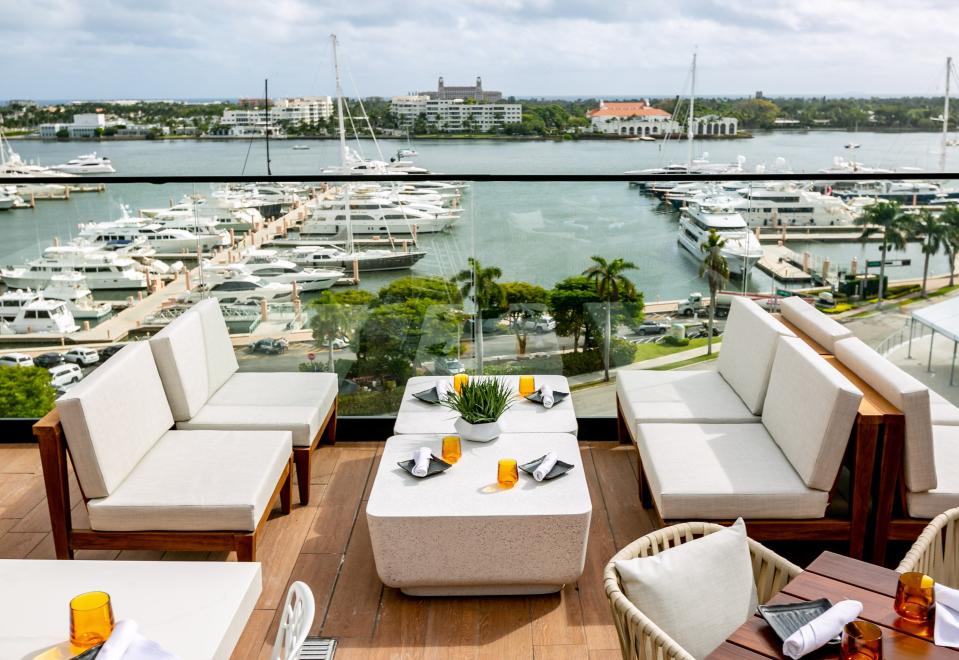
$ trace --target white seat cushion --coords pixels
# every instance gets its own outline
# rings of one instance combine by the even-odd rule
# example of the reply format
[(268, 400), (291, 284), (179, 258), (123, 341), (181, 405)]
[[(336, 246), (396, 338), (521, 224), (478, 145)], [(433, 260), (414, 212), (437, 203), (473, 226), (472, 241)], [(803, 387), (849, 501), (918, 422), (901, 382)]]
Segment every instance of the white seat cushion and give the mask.
[(762, 423), (808, 487), (823, 491), (830, 490), (836, 478), (863, 395), (859, 390), (807, 344), (798, 338), (782, 337), (776, 355), (763, 412)]
[(959, 408), (946, 399), (941, 395), (931, 389), (929, 393), (930, 398), (931, 416), (931, 421), (933, 425), (959, 425)]
[(238, 364), (227, 326), (217, 299), (208, 299), (196, 304), (190, 312), (199, 315), (203, 326), (204, 348), (206, 355), (206, 360), (210, 393), (217, 391), (232, 375), (238, 371)]
[(819, 518), (824, 515), (828, 500), (828, 492), (808, 488), (761, 424), (639, 424), (637, 445), (657, 508), (665, 520), (735, 519), (740, 516), (749, 519)]
[(144, 342), (135, 342), (126, 346), (58, 400), (57, 406), (75, 470), (84, 493), (89, 498), (105, 497), (118, 487), (141, 459), (173, 425), (173, 418), (150, 347)]
[(719, 373), (711, 370), (679, 370), (663, 371), (641, 370), (620, 370), (617, 374), (617, 396), (627, 423), (635, 438), (637, 424), (650, 422), (701, 423), (746, 423), (761, 421), (758, 416), (753, 415)]
[(851, 330), (821, 312), (798, 296), (792, 296), (780, 299), (780, 307), (783, 318), (795, 326), (809, 337), (832, 354), (836, 342), (853, 335)]
[(752, 615), (758, 603), (758, 599), (744, 522), (739, 520), (732, 526), (666, 550), (656, 555), (615, 562), (625, 596), (641, 611), (691, 655), (696, 658), (703, 658), (716, 648)]
[(729, 316), (724, 329), (722, 347), (716, 363), (718, 371), (743, 402), (752, 414), (761, 415), (779, 336), (794, 336), (793, 332), (751, 300), (744, 297), (735, 297), (732, 301)]
[(203, 325), (199, 315), (188, 312), (180, 316), (149, 340), (172, 412), (176, 421), (185, 421), (197, 414), (211, 394), (206, 363), (207, 357), (204, 342)]
[(959, 506), (959, 426), (934, 426), (933, 431), (937, 487), (931, 490), (919, 492), (906, 492), (908, 514), (913, 517), (930, 519), (949, 509)]
[(293, 446), (309, 447), (335, 402), (338, 381), (335, 374), (306, 372), (247, 372), (234, 374), (227, 381), (191, 419), (176, 424), (182, 430), (203, 429), (240, 430), (284, 430), (293, 433)]
[(863, 343), (860, 339), (854, 337), (837, 342), (835, 348), (835, 354), (838, 359), (889, 402), (903, 413), (905, 419), (904, 474), (906, 487), (911, 491), (924, 491), (934, 489), (937, 484), (937, 471), (933, 449), (932, 421), (929, 390), (925, 385)]
[(289, 432), (170, 431), (164, 435), (114, 492), (105, 498), (90, 500), (88, 506), (91, 528), (103, 531), (254, 531), (264, 513), (282, 472), (290, 461), (291, 441)]

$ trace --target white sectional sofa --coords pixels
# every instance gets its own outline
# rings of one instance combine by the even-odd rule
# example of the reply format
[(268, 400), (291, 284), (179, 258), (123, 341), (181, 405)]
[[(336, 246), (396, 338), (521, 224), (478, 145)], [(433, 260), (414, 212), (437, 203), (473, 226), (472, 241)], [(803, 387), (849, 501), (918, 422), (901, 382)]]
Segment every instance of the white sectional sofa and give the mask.
[(747, 519), (816, 519), (824, 516), (863, 394), (804, 342), (796, 337), (778, 336), (763, 403), (761, 422), (729, 423), (638, 423), (636, 441), (642, 465), (659, 518), (666, 522), (692, 519), (731, 520), (741, 516)]
[(621, 429), (625, 428), (635, 443), (637, 435), (637, 425), (643, 423), (759, 423), (773, 362), (780, 336), (794, 336), (790, 330), (748, 298), (735, 298), (732, 304), (715, 370), (678, 370), (665, 372), (646, 370), (619, 370), (617, 374), (617, 403)]
[[(289, 431), (173, 431), (174, 420), (150, 346), (145, 342), (128, 345), (57, 401), (57, 408), (35, 427), (40, 443), (57, 556), (70, 559), (74, 549), (86, 547), (123, 549), (206, 550), (236, 550), (239, 561), (251, 561), (255, 558), (256, 534), (279, 497), (284, 512), (290, 512), (292, 494), (291, 471), (292, 435)], [(73, 530), (70, 522), (64, 437), (89, 514), (90, 530)]]
[(819, 345), (829, 354), (833, 354), (836, 342), (852, 336), (852, 331), (823, 313), (796, 295), (780, 299), (780, 308), (783, 319)]
[(150, 342), (177, 428), (185, 430), (283, 430), (292, 434), (300, 504), (308, 504), (312, 453), (326, 432), (328, 440), (335, 440), (337, 381), (336, 374), (309, 372), (259, 372), (239, 373), (235, 354), (218, 302), (206, 299), (182, 315), (153, 337)]

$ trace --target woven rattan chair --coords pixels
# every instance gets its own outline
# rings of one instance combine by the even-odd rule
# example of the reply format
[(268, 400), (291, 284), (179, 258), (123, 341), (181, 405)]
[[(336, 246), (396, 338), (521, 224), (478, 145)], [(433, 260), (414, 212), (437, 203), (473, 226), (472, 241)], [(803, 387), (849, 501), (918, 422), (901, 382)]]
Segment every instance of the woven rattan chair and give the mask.
[(953, 508), (935, 517), (925, 528), (898, 566), (897, 571), (901, 573), (908, 572), (920, 572), (932, 577), (935, 581), (954, 588), (959, 588), (959, 508)]
[[(644, 536), (625, 547), (613, 557), (607, 565), (604, 574), (605, 588), (620, 641), (623, 658), (627, 660), (663, 660), (670, 658), (694, 660), (692, 656), (638, 609), (624, 594), (615, 565), (615, 561), (655, 555), (682, 544), (723, 529), (720, 525), (703, 522), (687, 522), (667, 527)], [(747, 539), (749, 546), (759, 602), (764, 603), (781, 590), (788, 581), (800, 573), (802, 569), (774, 553), (755, 541)]]

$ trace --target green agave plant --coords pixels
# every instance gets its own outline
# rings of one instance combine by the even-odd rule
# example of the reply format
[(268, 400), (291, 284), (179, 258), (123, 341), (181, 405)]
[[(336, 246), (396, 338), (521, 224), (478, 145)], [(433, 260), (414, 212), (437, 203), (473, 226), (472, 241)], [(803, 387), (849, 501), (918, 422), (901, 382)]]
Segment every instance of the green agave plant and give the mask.
[(513, 402), (513, 394), (509, 386), (500, 379), (492, 378), (479, 381), (471, 380), (463, 385), (459, 394), (451, 390), (448, 394), (442, 405), (456, 412), (467, 422), (471, 424), (479, 424), (496, 422), (503, 413), (510, 408)]

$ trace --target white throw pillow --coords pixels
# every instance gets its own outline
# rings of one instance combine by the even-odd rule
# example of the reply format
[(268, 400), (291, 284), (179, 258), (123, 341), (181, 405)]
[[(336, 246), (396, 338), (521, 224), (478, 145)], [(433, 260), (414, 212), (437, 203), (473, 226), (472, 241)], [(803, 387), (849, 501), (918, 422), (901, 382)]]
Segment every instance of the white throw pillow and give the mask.
[(616, 561), (616, 568), (626, 596), (636, 607), (695, 658), (703, 658), (720, 645), (756, 611), (758, 599), (746, 536), (745, 522), (740, 518), (732, 526), (652, 556)]

